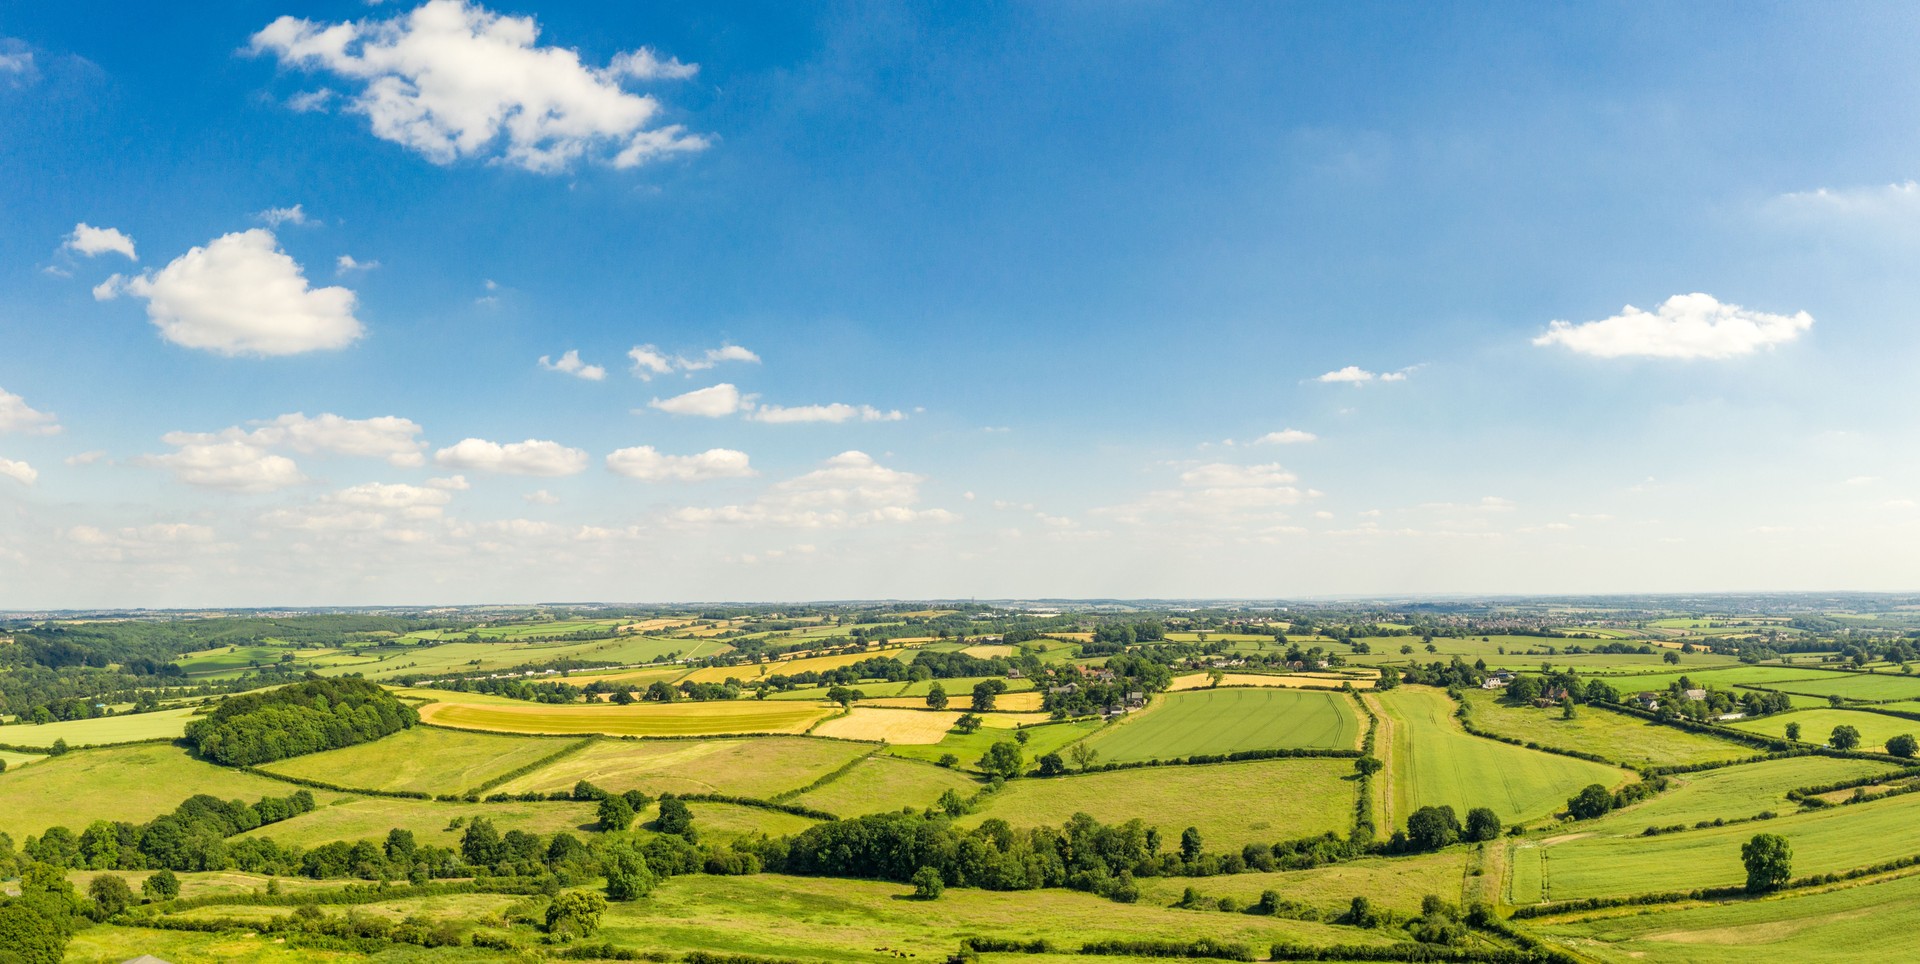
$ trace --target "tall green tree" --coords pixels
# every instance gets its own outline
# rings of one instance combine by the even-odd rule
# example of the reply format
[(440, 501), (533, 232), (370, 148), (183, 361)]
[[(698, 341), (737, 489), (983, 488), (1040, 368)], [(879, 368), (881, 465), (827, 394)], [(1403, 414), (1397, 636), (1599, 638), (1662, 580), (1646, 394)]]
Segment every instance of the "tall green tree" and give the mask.
[(1791, 880), (1791, 849), (1787, 839), (1777, 834), (1764, 833), (1756, 835), (1742, 846), (1741, 855), (1747, 871), (1747, 890), (1752, 893), (1761, 893), (1777, 889)]

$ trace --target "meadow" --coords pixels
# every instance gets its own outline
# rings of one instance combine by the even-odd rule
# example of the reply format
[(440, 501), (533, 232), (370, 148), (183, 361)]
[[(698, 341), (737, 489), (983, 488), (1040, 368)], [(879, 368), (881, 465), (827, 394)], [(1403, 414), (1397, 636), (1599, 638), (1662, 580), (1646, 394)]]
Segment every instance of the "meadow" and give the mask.
[[(457, 848), (464, 829), (452, 825), (455, 820), (466, 821), (482, 816), (492, 821), (501, 833), (514, 829), (544, 834), (562, 830), (579, 833), (597, 826), (593, 803), (561, 802), (462, 803), (330, 794), (317, 810), (262, 827), (240, 835), (271, 838), (279, 844), (309, 847), (333, 841), (383, 840), (392, 827), (412, 831), (420, 843)], [(277, 795), (289, 793), (298, 788), (278, 783)]]
[(1142, 881), (1142, 901), (1168, 905), (1179, 900), (1189, 885), (1211, 900), (1229, 896), (1245, 907), (1256, 902), (1263, 891), (1275, 890), (1289, 900), (1305, 903), (1329, 915), (1345, 912), (1356, 894), (1378, 895), (1372, 899), (1376, 905), (1405, 914), (1418, 914), (1424, 896), (1431, 894), (1453, 902), (1463, 901), (1463, 882), (1471, 857), (1460, 849), (1395, 859), (1365, 859), (1304, 870), (1234, 874), (1196, 880), (1188, 878), (1149, 878)]
[(110, 745), (160, 739), (177, 739), (183, 734), (187, 723), (194, 717), (197, 708), (184, 707), (145, 713), (77, 720), (0, 727), (0, 743), (46, 748), (63, 739), (70, 747)]
[[(1288, 674), (1224, 673), (1217, 686), (1223, 687), (1338, 688), (1347, 684), (1356, 689), (1373, 689), (1378, 678), (1371, 675), (1363, 677), (1330, 675)], [(1169, 689), (1175, 692), (1212, 688), (1216, 685), (1210, 673), (1194, 673), (1176, 677)]]
[(1701, 821), (1747, 819), (1767, 810), (1781, 815), (1797, 812), (1799, 807), (1785, 796), (1789, 790), (1893, 772), (1892, 764), (1816, 756), (1806, 756), (1765, 761), (1667, 777), (1673, 788), (1654, 797), (1593, 820), (1570, 822), (1564, 830), (1588, 834), (1636, 835), (1648, 827), (1692, 826)]
[(755, 733), (802, 733), (835, 710), (816, 705), (741, 700), (622, 706), (597, 704), (591, 706), (518, 703), (514, 705), (436, 702), (419, 707), (422, 720), (433, 725), (499, 732), (539, 734), (586, 734), (650, 736), (688, 736)]
[(1838, 695), (1848, 699), (1877, 701), (1882, 700), (1908, 700), (1920, 698), (1920, 678), (1893, 673), (1845, 673), (1823, 672), (1806, 678), (1772, 684), (1772, 688), (1791, 693), (1819, 697)]
[(722, 683), (731, 678), (746, 681), (774, 675), (793, 675), (806, 672), (817, 672), (849, 665), (869, 659), (886, 657), (906, 661), (911, 659), (912, 650), (901, 648), (887, 648), (868, 651), (821, 656), (805, 656), (762, 663), (700, 668), (689, 672), (683, 679), (688, 682)]
[(1239, 751), (1289, 748), (1356, 749), (1361, 727), (1349, 698), (1341, 693), (1270, 688), (1233, 688), (1168, 694), (1155, 698), (1149, 708), (1129, 715), (1086, 741), (1107, 763), (1173, 759), (1202, 754), (1225, 754)]
[(932, 806), (949, 790), (968, 798), (981, 787), (979, 782), (959, 771), (885, 755), (875, 755), (863, 759), (822, 785), (790, 798), (792, 802), (844, 817)]
[(615, 793), (635, 788), (655, 796), (664, 793), (712, 793), (761, 798), (804, 788), (821, 777), (874, 750), (856, 743), (798, 737), (770, 737), (745, 739), (693, 740), (604, 740), (500, 786), (499, 793), (550, 792), (569, 790), (582, 779)]
[[(889, 746), (886, 752), (896, 756), (936, 763), (946, 755), (955, 756), (963, 767), (972, 768), (994, 743), (1016, 739), (1007, 729), (984, 725), (972, 735), (949, 731), (940, 742), (932, 744), (899, 744)], [(1073, 721), (1029, 726), (1021, 729), (1030, 739), (1021, 749), (1028, 764), (1047, 753), (1065, 750), (1069, 745), (1099, 730), (1102, 725), (1097, 721)]]
[(1728, 723), (1732, 728), (1784, 739), (1787, 724), (1799, 724), (1801, 742), (1819, 745), (1827, 742), (1834, 728), (1843, 725), (1853, 726), (1861, 736), (1861, 749), (1883, 752), (1887, 739), (1899, 734), (1920, 735), (1920, 721), (1867, 711), (1820, 708), (1810, 708)]
[(1479, 729), (1543, 746), (1594, 754), (1626, 766), (1669, 766), (1741, 759), (1758, 752), (1752, 747), (1663, 725), (1630, 715), (1591, 705), (1579, 707), (1574, 719), (1565, 719), (1559, 707), (1514, 706), (1499, 699), (1499, 691), (1473, 690), (1466, 694), (1471, 724)]
[[(27, 835), (43, 833), (48, 826), (65, 825), (77, 833), (93, 820), (144, 822), (171, 811), (193, 793), (208, 793), (224, 800), (241, 799), (250, 803), (263, 797), (284, 797), (298, 789), (285, 783), (195, 760), (185, 750), (168, 744), (143, 744), (70, 753), (0, 774), (0, 830), (22, 843)], [(314, 791), (316, 800), (325, 802), (337, 796), (323, 791)]]
[(579, 744), (577, 737), (518, 737), (418, 726), (378, 741), (278, 761), (262, 767), (269, 772), (360, 789), (421, 792), (433, 794), (457, 794)]

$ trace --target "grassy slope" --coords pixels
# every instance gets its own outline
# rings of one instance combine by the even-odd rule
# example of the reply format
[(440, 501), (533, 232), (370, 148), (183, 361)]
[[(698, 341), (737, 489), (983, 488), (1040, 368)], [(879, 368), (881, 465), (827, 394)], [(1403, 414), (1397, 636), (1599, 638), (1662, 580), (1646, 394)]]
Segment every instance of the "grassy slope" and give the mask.
[(1409, 914), (1418, 914), (1423, 896), (1432, 894), (1457, 903), (1462, 899), (1462, 879), (1469, 855), (1458, 848), (1438, 853), (1391, 859), (1367, 859), (1306, 870), (1226, 875), (1205, 879), (1183, 878), (1149, 878), (1140, 880), (1143, 902), (1166, 904), (1179, 900), (1188, 885), (1210, 898), (1233, 897), (1244, 907), (1255, 902), (1264, 890), (1275, 890), (1285, 899), (1307, 903), (1331, 913), (1346, 911), (1354, 895), (1367, 895), (1376, 906)]
[(1474, 724), (1481, 729), (1545, 746), (1596, 754), (1629, 766), (1668, 766), (1737, 759), (1754, 755), (1757, 751), (1750, 747), (1657, 724), (1640, 718), (1591, 706), (1579, 706), (1575, 720), (1566, 720), (1558, 707), (1544, 709), (1514, 706), (1501, 702), (1493, 692), (1477, 690), (1468, 693)]
[(1340, 693), (1261, 688), (1238, 688), (1168, 694), (1156, 698), (1151, 708), (1131, 716), (1090, 739), (1089, 744), (1109, 762), (1129, 762), (1272, 748), (1304, 748), (1355, 749), (1361, 729), (1350, 701)]
[(0, 742), (28, 746), (49, 747), (58, 739), (63, 739), (71, 746), (116, 744), (163, 738), (176, 739), (182, 736), (187, 723), (192, 717), (194, 708), (182, 708), (148, 713), (59, 722), (37, 725), (20, 725), (0, 727)]
[(567, 790), (582, 778), (610, 791), (640, 789), (648, 793), (716, 793), (763, 798), (806, 786), (819, 777), (872, 750), (871, 746), (799, 737), (766, 737), (758, 738), (686, 741), (603, 741), (533, 773), (510, 781), (498, 789), (503, 792)]
[(358, 788), (455, 794), (479, 785), (492, 778), (558, 752), (576, 741), (568, 738), (498, 736), (428, 727), (416, 727), (374, 742), (279, 761), (263, 767), (272, 772)]
[[(251, 802), (265, 796), (283, 797), (299, 789), (288, 784), (193, 760), (184, 749), (164, 744), (144, 745), (73, 752), (0, 775), (0, 831), (11, 833), (17, 843), (54, 825), (64, 825), (78, 833), (94, 820), (143, 822), (170, 811), (196, 792)], [(315, 790), (315, 799), (325, 802), (338, 796)]]
[(1920, 721), (1862, 711), (1815, 708), (1777, 714), (1732, 724), (1737, 728), (1784, 739), (1786, 725), (1797, 722), (1801, 727), (1800, 741), (1820, 745), (1828, 740), (1833, 729), (1840, 725), (1852, 725), (1862, 736), (1862, 749), (1878, 752), (1883, 751), (1886, 740), (1897, 734), (1920, 735)]
[(890, 811), (906, 807), (925, 807), (934, 803), (950, 788), (966, 798), (979, 789), (979, 782), (959, 772), (917, 762), (880, 755), (860, 762), (849, 771), (820, 788), (794, 798), (793, 802), (844, 816)]
[[(988, 726), (969, 734), (949, 733), (940, 743), (920, 745), (896, 745), (886, 751), (896, 756), (936, 763), (944, 754), (950, 753), (958, 757), (961, 767), (973, 768), (993, 743), (1016, 739), (1012, 731)], [(1096, 720), (1039, 725), (1025, 728), (1030, 740), (1021, 750), (1029, 764), (1045, 753), (1057, 751), (1102, 727)]]
[(447, 828), (454, 818), (488, 817), (502, 833), (513, 828), (533, 833), (549, 833), (560, 830), (579, 832), (596, 827), (594, 804), (562, 802), (471, 804), (370, 797), (342, 797), (312, 812), (241, 835), (269, 837), (283, 845), (296, 844), (308, 847), (337, 840), (384, 839), (390, 829), (401, 828), (413, 831), (420, 843), (457, 848), (463, 830)]
[(1648, 826), (1692, 825), (1700, 820), (1748, 818), (1768, 809), (1784, 815), (1800, 809), (1784, 797), (1789, 789), (1825, 784), (1894, 770), (1893, 766), (1868, 761), (1813, 757), (1799, 757), (1742, 765), (1668, 778), (1677, 786), (1650, 799), (1597, 820), (1570, 824), (1569, 830), (1605, 834), (1638, 834)]

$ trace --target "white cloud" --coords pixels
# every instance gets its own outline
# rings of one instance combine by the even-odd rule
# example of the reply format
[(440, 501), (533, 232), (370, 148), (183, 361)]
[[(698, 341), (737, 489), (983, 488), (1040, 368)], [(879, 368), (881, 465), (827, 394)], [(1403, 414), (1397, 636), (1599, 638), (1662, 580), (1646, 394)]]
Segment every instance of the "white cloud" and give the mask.
[(66, 465), (73, 466), (84, 466), (94, 464), (106, 458), (108, 453), (103, 450), (90, 450), (70, 456), (63, 460)]
[(1863, 219), (1893, 216), (1904, 219), (1920, 213), (1920, 182), (1909, 180), (1875, 187), (1836, 189), (1821, 188), (1813, 191), (1788, 193), (1777, 197), (1774, 202), (1783, 211), (1808, 213), (1851, 219)]
[(650, 72), (649, 80), (687, 73), (693, 66), (659, 59), (648, 50), (619, 55), (605, 71), (586, 67), (574, 49), (537, 45), (539, 29), (533, 18), (504, 16), (460, 0), (433, 0), (391, 20), (325, 24), (283, 15), (251, 38), (252, 50), (276, 54), (283, 64), (325, 70), (364, 85), (352, 102), (353, 110), (369, 118), (374, 135), (414, 150), (442, 165), (464, 157), (492, 157), (534, 172), (560, 172), (591, 153), (614, 152), (607, 162), (622, 169), (666, 155), (703, 150), (710, 142), (680, 126), (653, 127), (663, 108), (655, 98), (622, 89), (618, 80)]
[(1284, 518), (1278, 511), (1320, 495), (1318, 491), (1297, 487), (1297, 476), (1278, 464), (1242, 465), (1216, 462), (1193, 466), (1179, 474), (1180, 488), (1158, 490), (1133, 503), (1094, 510), (1123, 522), (1142, 524), (1151, 517), (1170, 515), (1185, 517), (1193, 521), (1235, 525), (1248, 521)]
[(958, 518), (946, 509), (916, 509), (923, 476), (886, 468), (861, 451), (847, 451), (828, 460), (818, 469), (774, 485), (754, 504), (683, 508), (673, 513), (673, 519), (682, 523), (707, 524), (716, 523), (810, 528), (837, 528), (882, 523), (901, 523), (918, 521), (949, 522)]
[(342, 254), (336, 260), (336, 275), (343, 276), (358, 271), (370, 271), (380, 267), (380, 262), (376, 260), (360, 261), (350, 255)]
[(331, 89), (321, 88), (316, 90), (297, 93), (286, 99), (285, 106), (297, 113), (326, 112), (336, 95)]
[(4, 389), (0, 389), (0, 434), (55, 435), (63, 430), (54, 414), (33, 409), (23, 398)]
[(729, 383), (722, 383), (717, 385), (692, 391), (667, 399), (655, 398), (648, 403), (650, 407), (670, 414), (709, 417), (723, 417), (750, 408), (752, 403), (740, 393), (736, 386)]
[(536, 440), (502, 444), (475, 438), (467, 438), (452, 446), (441, 449), (434, 455), (436, 463), (447, 467), (504, 474), (543, 476), (563, 476), (577, 474), (587, 467), (589, 456), (582, 450), (566, 447), (552, 441)]
[(428, 487), (450, 491), (462, 491), (469, 490), (471, 486), (467, 479), (462, 475), (454, 475), (449, 477), (429, 479), (426, 484)]
[(708, 370), (723, 362), (761, 363), (761, 357), (745, 347), (730, 344), (706, 350), (697, 356), (669, 355), (653, 344), (634, 346), (627, 354), (633, 363), (631, 371), (634, 376), (643, 380), (677, 371), (686, 372)]
[(116, 298), (119, 294), (125, 282), (124, 276), (115, 272), (91, 289), (92, 297), (97, 301), (107, 301)]
[(689, 79), (698, 73), (698, 64), (686, 64), (673, 57), (663, 62), (651, 48), (643, 47), (638, 50), (616, 54), (605, 73), (620, 77), (628, 77), (638, 80), (670, 80)]
[(1710, 295), (1698, 293), (1670, 297), (1653, 314), (1629, 305), (1617, 316), (1580, 324), (1554, 320), (1547, 331), (1531, 341), (1536, 346), (1562, 345), (1578, 353), (1601, 358), (1650, 357), (1691, 360), (1735, 358), (1793, 341), (1813, 326), (1814, 318), (1802, 311), (1790, 316), (1751, 311), (1734, 304), (1723, 304)]
[(119, 284), (116, 288), (146, 299), (149, 317), (169, 342), (226, 355), (285, 355), (344, 347), (362, 336), (363, 326), (353, 315), (355, 295), (345, 287), (310, 288), (299, 264), (278, 248), (274, 235), (264, 228), (224, 235), (203, 247), (194, 247), (156, 273), (144, 274)]
[(1316, 380), (1323, 383), (1344, 383), (1359, 384), (1371, 381), (1378, 377), (1375, 373), (1353, 365), (1349, 365), (1337, 370), (1328, 372), (1318, 376)]
[(541, 489), (522, 495), (523, 500), (531, 504), (546, 505), (556, 505), (562, 500), (545, 489)]
[(551, 360), (549, 356), (543, 356), (538, 360), (542, 368), (567, 374), (586, 380), (597, 381), (605, 379), (606, 371), (602, 366), (586, 364), (581, 359), (577, 350), (569, 350), (556, 362)]
[(10, 478), (24, 485), (33, 485), (38, 477), (38, 472), (28, 463), (0, 457), (0, 477)]
[(395, 466), (414, 467), (424, 464), (424, 443), (418, 440), (423, 428), (409, 419), (395, 416), (382, 416), (366, 419), (350, 419), (329, 413), (310, 418), (301, 413), (290, 413), (272, 420), (249, 423), (259, 427), (245, 437), (257, 444), (290, 447), (302, 453), (322, 453), (371, 458), (383, 458)]
[(284, 224), (291, 224), (299, 226), (315, 223), (307, 217), (301, 204), (297, 203), (289, 207), (281, 207), (269, 208), (254, 214), (255, 219), (276, 228)]
[(1316, 441), (1319, 437), (1311, 432), (1290, 428), (1270, 432), (1254, 440), (1254, 444), (1298, 444)]
[(442, 508), (451, 502), (452, 494), (444, 488), (397, 483), (366, 483), (338, 491), (326, 498), (326, 503), (358, 509), (382, 511), (399, 511), (412, 519), (435, 518), (441, 515)]
[(908, 417), (899, 410), (882, 410), (866, 405), (855, 406), (841, 403), (787, 407), (774, 405), (761, 406), (746, 416), (750, 420), (776, 424), (817, 422), (840, 423), (857, 419), (866, 422), (901, 421)]
[(265, 446), (229, 431), (222, 434), (174, 432), (163, 436), (163, 441), (177, 448), (171, 454), (141, 456), (136, 464), (166, 469), (181, 481), (192, 485), (244, 492), (270, 492), (301, 483), (306, 480), (293, 460), (270, 452)]
[(89, 257), (107, 253), (118, 253), (132, 260), (137, 260), (134, 242), (129, 236), (114, 228), (99, 228), (80, 222), (65, 240), (65, 248)]
[(623, 476), (644, 481), (703, 481), (713, 479), (755, 476), (746, 453), (735, 450), (716, 448), (698, 454), (682, 456), (663, 455), (649, 445), (617, 450), (606, 457), (606, 463), (609, 469)]

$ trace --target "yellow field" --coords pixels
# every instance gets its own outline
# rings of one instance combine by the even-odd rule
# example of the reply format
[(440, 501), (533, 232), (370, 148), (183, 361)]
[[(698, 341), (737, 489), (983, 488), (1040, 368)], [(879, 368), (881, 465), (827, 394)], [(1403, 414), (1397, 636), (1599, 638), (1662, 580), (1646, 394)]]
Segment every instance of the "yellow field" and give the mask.
[[(905, 647), (865, 652), (801, 658), (762, 664), (701, 668), (690, 673), (683, 679), (690, 682), (722, 683), (729, 678), (751, 681), (763, 675), (790, 675), (811, 671), (817, 672), (840, 667), (877, 657), (898, 657), (906, 651)], [(763, 665), (766, 673), (760, 672)]]
[(575, 675), (555, 680), (566, 684), (583, 687), (595, 682), (623, 682), (632, 684), (643, 689), (652, 682), (657, 681), (675, 682), (688, 671), (683, 667), (671, 667), (667, 668), (643, 669), (597, 675)]
[(996, 644), (981, 644), (963, 648), (960, 652), (966, 655), (981, 659), (1002, 658), (1008, 658), (1015, 655), (1015, 649), (1012, 645)]
[(649, 632), (675, 629), (692, 624), (695, 620), (684, 618), (659, 618), (624, 624), (618, 628), (622, 631)]
[(846, 716), (824, 722), (812, 731), (813, 735), (855, 740), (880, 741), (895, 744), (933, 744), (941, 741), (961, 715), (957, 712), (856, 707)]
[(990, 729), (1016, 729), (1021, 726), (1046, 722), (1048, 718), (1042, 715), (1034, 714), (1000, 713), (993, 713), (981, 714), (984, 727)]
[[(1010, 712), (1039, 712), (1042, 708), (1043, 695), (1035, 690), (1015, 693), (1002, 693), (996, 699), (996, 710)], [(928, 709), (925, 698), (916, 696), (861, 699), (857, 705), (861, 707), (910, 709)], [(966, 693), (950, 694), (949, 708), (967, 709), (969, 698)]]
[[(1338, 687), (1343, 683), (1351, 683), (1355, 689), (1370, 689), (1374, 687), (1376, 680), (1302, 674), (1278, 675), (1228, 673), (1224, 675), (1220, 686), (1295, 687)], [(1173, 692), (1208, 688), (1212, 686), (1211, 678), (1204, 673), (1175, 677), (1170, 687)]]
[(523, 704), (513, 706), (444, 702), (425, 704), (419, 710), (424, 722), (448, 727), (522, 733), (664, 736), (769, 733), (800, 734), (832, 709), (809, 703), (761, 701), (731, 701), (723, 702), (688, 702), (659, 705), (600, 705), (590, 706)]
[(582, 779), (617, 793), (636, 788), (651, 793), (719, 793), (752, 797), (764, 797), (801, 788), (874, 749), (844, 742), (793, 737), (753, 737), (736, 739), (652, 741), (603, 741), (499, 787), (501, 793), (546, 792), (569, 789)]

